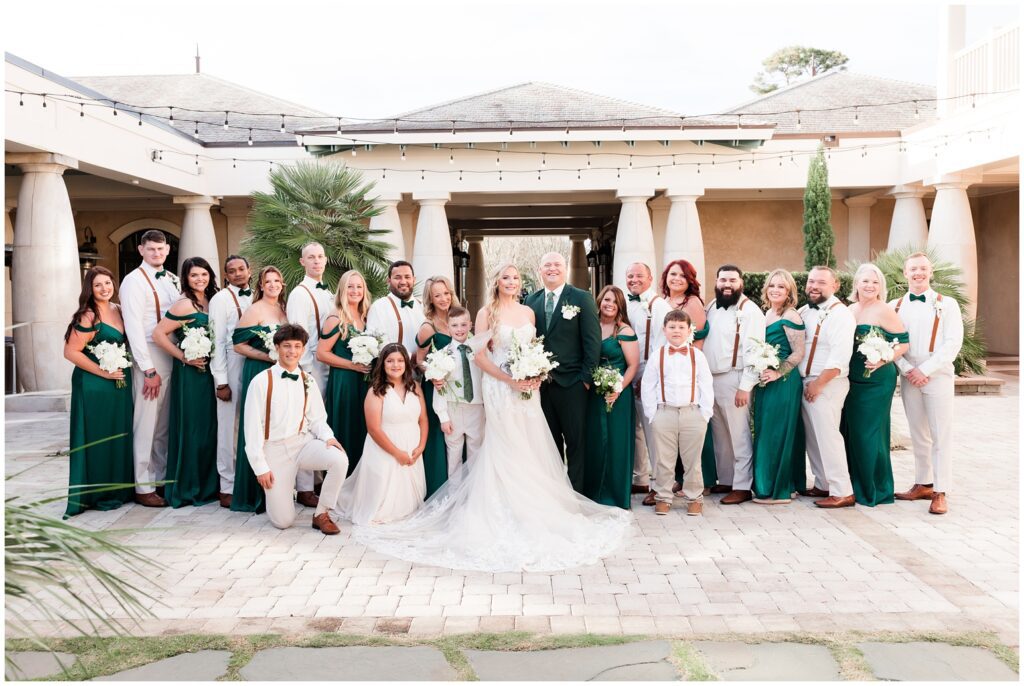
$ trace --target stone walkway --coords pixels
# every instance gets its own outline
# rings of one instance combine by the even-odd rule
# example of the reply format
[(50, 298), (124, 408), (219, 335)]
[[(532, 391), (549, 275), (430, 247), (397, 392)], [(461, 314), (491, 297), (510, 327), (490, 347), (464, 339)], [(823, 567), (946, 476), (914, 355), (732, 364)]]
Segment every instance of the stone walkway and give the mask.
[[(157, 616), (132, 633), (156, 635), (166, 632), (250, 633), (334, 631), (432, 636), (482, 631), (672, 635), (853, 630), (878, 631), (993, 630), (1004, 644), (1018, 646), (1018, 385), (1011, 380), (1001, 397), (957, 396), (955, 418), (957, 491), (951, 495), (948, 516), (929, 516), (925, 501), (825, 512), (804, 498), (784, 506), (719, 506), (718, 496), (707, 499), (704, 518), (685, 517), (678, 508), (662, 518), (635, 500), (636, 526), (629, 546), (598, 564), (551, 574), (466, 572), (415, 565), (372, 552), (352, 541), (345, 526), (337, 537), (325, 537), (310, 529), (311, 509), (302, 509), (295, 528), (279, 532), (262, 516), (232, 513), (213, 504), (200, 508), (154, 510), (131, 505), (112, 512), (87, 512), (73, 521), (84, 527), (140, 530), (126, 539), (158, 558), (161, 566), (147, 577), (163, 588), (151, 608)], [(66, 459), (41, 463), (41, 455), (67, 445), (67, 415), (55, 413), (9, 414), (6, 418), (6, 473), (39, 465), (7, 482), (8, 495), (34, 496), (61, 492), (67, 482)], [(913, 482), (912, 454), (899, 451), (892, 455), (898, 489)], [(895, 434), (907, 436), (902, 406), (896, 399), (893, 413)], [(44, 632), (63, 633), (66, 628), (42, 625)], [(49, 508), (56, 515), (64, 508), (58, 502)]]
[[(832, 681), (840, 679), (840, 665), (832, 651), (823, 646), (798, 643), (697, 642), (690, 644), (658, 640), (606, 646), (527, 651), (462, 650), (452, 659), (433, 646), (406, 646), (302, 648), (298, 647), (272, 648), (256, 652), (238, 672), (236, 677), (248, 681), (448, 681), (476, 678), (482, 681), (663, 681), (716, 679), (734, 681)], [(844, 676), (896, 681), (1017, 681), (1017, 673), (986, 649), (937, 643), (859, 643), (860, 672)], [(204, 650), (183, 654), (94, 679), (108, 681), (212, 681), (227, 675), (232, 652)], [(59, 668), (46, 653), (14, 653), (12, 658), (21, 671), (15, 675), (8, 666), (7, 678), (19, 680), (58, 675)]]

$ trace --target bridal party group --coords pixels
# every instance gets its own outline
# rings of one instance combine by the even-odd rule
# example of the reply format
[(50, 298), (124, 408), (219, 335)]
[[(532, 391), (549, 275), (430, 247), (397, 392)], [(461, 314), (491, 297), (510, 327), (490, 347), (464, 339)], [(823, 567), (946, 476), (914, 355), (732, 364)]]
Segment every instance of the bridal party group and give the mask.
[[(479, 458), (486, 426), (474, 315), (462, 307), (449, 278), (427, 277), (417, 300), (413, 265), (397, 260), (387, 270), (388, 295), (375, 301), (361, 273), (348, 270), (335, 285), (322, 282), (327, 260), (322, 245), (309, 243), (298, 258), (305, 278), (288, 293), (281, 269), (267, 265), (254, 274), (245, 258), (232, 254), (223, 263), (224, 286), (218, 290), (216, 268), (198, 256), (184, 260), (177, 276), (164, 266), (170, 247), (162, 232), (150, 229), (141, 239), (142, 264), (117, 284), (109, 269), (91, 267), (66, 333), (64, 355), (75, 367), (72, 376), (70, 482), (66, 517), (133, 501), (145, 507), (200, 506), (214, 501), (235, 512), (266, 513), (275, 527), (294, 523), (297, 505), (314, 508), (313, 527), (335, 534), (339, 517), (369, 525), (404, 519), (448, 480), (459, 480)], [(535, 312), (537, 337), (554, 369), (536, 375), (507, 366), (489, 371), (525, 395), (538, 388), (544, 415), (574, 490), (598, 503), (629, 510), (634, 493), (663, 516), (677, 501), (688, 515), (701, 515), (705, 495), (724, 494), (721, 505), (781, 505), (802, 494), (824, 509), (892, 503), (894, 499), (929, 501), (932, 514), (945, 514), (952, 470), (953, 363), (964, 335), (959, 305), (930, 289), (931, 265), (924, 253), (906, 260), (907, 295), (887, 303), (885, 276), (871, 263), (858, 268), (851, 293), (840, 293), (836, 271), (816, 266), (808, 275), (802, 308), (793, 275), (779, 268), (768, 275), (758, 305), (744, 293), (744, 272), (735, 264), (718, 267), (712, 293), (704, 293), (692, 263), (675, 259), (658, 276), (644, 263), (628, 265), (624, 289), (606, 285), (596, 297), (567, 283), (565, 258), (553, 252), (537, 266), (544, 286), (525, 301)], [(915, 460), (914, 485), (896, 494), (889, 451), (890, 409), (897, 381), (908, 418)], [(493, 302), (513, 267), (504, 267), (488, 288)]]

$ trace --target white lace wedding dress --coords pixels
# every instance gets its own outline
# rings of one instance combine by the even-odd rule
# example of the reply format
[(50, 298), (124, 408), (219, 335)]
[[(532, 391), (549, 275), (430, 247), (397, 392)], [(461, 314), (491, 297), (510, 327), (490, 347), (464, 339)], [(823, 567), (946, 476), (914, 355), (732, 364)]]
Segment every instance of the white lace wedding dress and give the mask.
[[(462, 479), (446, 483), (412, 516), (402, 521), (373, 526), (356, 526), (353, 530), (354, 539), (377, 551), (410, 561), (459, 570), (500, 571), (550, 571), (590, 564), (620, 548), (628, 536), (633, 518), (630, 512), (596, 503), (573, 491), (540, 406), (539, 391), (526, 401), (511, 387), (485, 374), (481, 380), (486, 417), (485, 436), (478, 459), (466, 468)], [(500, 325), (494, 340), (493, 362), (502, 365), (514, 332), (523, 341), (536, 335), (532, 323), (518, 327)]]

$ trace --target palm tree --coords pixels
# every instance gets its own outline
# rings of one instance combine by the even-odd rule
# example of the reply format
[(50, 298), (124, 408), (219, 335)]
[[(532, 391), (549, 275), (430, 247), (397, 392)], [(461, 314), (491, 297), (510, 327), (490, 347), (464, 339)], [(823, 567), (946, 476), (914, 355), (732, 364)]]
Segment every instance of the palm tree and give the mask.
[(372, 293), (379, 297), (385, 293), (389, 245), (374, 238), (386, 232), (367, 228), (369, 219), (382, 211), (367, 196), (373, 187), (372, 183), (364, 184), (360, 172), (329, 162), (300, 162), (294, 165), (277, 167), (268, 175), (273, 191), (252, 193), (253, 207), (249, 219), (249, 235), (242, 241), (241, 251), (257, 270), (270, 264), (281, 270), (288, 288), (294, 288), (302, 280), (304, 272), (298, 261), (302, 247), (311, 242), (323, 244), (328, 263), (322, 281), (333, 288), (344, 271), (355, 268), (362, 272)]

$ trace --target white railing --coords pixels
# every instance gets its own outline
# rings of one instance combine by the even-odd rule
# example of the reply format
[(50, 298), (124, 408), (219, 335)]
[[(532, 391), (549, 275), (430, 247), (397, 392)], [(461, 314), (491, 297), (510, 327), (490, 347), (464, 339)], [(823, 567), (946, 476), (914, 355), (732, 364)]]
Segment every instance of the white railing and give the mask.
[(971, 107), (984, 99), (998, 96), (985, 96), (976, 94), (993, 93), (1018, 89), (1020, 85), (1019, 70), (1020, 24), (1014, 24), (993, 31), (990, 36), (962, 49), (953, 55), (950, 65), (950, 97), (956, 98), (947, 104), (948, 111), (954, 111)]

